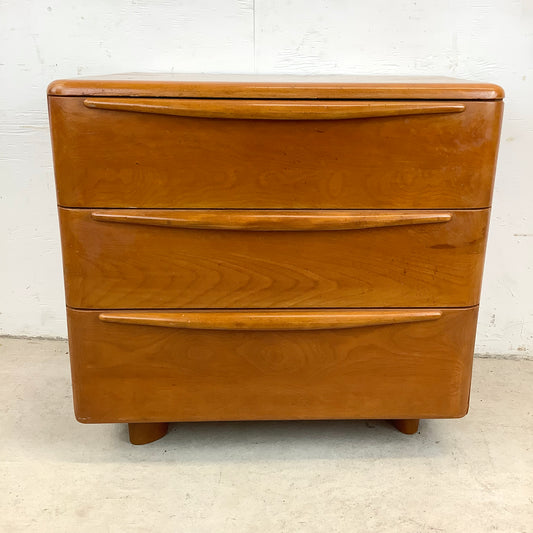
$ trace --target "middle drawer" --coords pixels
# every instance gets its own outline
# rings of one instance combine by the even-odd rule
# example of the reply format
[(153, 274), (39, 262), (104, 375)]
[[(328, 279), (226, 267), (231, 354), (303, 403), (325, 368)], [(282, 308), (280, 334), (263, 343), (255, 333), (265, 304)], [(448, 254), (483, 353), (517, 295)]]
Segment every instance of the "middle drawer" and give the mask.
[(67, 306), (81, 309), (188, 308), (439, 307), (471, 306), (478, 304), (489, 213), (488, 209), (448, 211), (395, 210), (385, 211), (361, 210), (274, 210), (118, 209), (60, 209)]

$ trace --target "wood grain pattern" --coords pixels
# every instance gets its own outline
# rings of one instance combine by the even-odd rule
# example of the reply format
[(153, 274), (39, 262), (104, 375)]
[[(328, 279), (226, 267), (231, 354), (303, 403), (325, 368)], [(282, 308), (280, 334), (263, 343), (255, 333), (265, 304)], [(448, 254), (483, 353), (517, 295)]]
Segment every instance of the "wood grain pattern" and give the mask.
[(86, 108), (82, 98), (49, 97), (49, 101), (58, 201), (60, 205), (72, 207), (243, 208), (365, 208), (442, 209), (490, 207), (502, 108), (502, 102), (464, 101), (465, 111), (460, 113), (338, 120), (230, 120), (159, 115)]
[[(452, 211), (451, 220), (438, 223), (338, 231), (254, 231), (190, 229), (146, 225), (99, 222), (92, 218), (92, 210), (60, 209), (67, 305), (78, 308), (191, 308), (348, 307), (441, 307), (474, 305), (478, 304), (489, 210)], [(440, 212), (388, 212), (352, 211), (354, 218), (420, 215), (430, 218)], [(125, 210), (125, 216), (186, 217), (187, 211), (167, 211)], [(252, 212), (250, 216), (256, 219), (263, 212)], [(231, 211), (226, 210), (221, 213), (231, 219)]]
[(206, 331), (108, 323), (100, 321), (98, 311), (68, 310), (70, 347), (76, 416), (82, 422), (150, 422), (222, 420), (373, 418), (402, 418), (461, 417), (467, 412), (477, 308), (459, 310), (440, 310), (443, 316), (437, 320), (339, 330), (291, 331)]
[(473, 82), (340, 77), (152, 76), (129, 75), (91, 80), (58, 81), (49, 86), (49, 103), (64, 263), (71, 362), (76, 416), (82, 422), (127, 422), (133, 443), (145, 443), (163, 436), (170, 421), (385, 418), (408, 435), (417, 431), (419, 418), (461, 417), (467, 412), (475, 331), (492, 189), (503, 107), (501, 87)]
[(331, 210), (275, 210), (261, 211), (239, 210), (176, 210), (172, 211), (146, 210), (111, 210), (91, 211), (91, 217), (97, 221), (165, 227), (169, 228), (235, 230), (240, 231), (338, 231), (437, 223), (448, 222), (453, 217), (451, 212), (404, 212), (400, 211), (388, 212), (362, 212)]
[(53, 81), (48, 88), (48, 94), (60, 96), (112, 96), (212, 98), (281, 98), (366, 99), (420, 99), (461, 100), (466, 99), (481, 100), (503, 99), (504, 90), (498, 85), (445, 77), (417, 76), (408, 77), (392, 76), (375, 76), (329, 75), (325, 76), (277, 75), (149, 73), (127, 73), (96, 77)]
[(465, 108), (464, 104), (445, 102), (437, 103), (415, 102), (361, 102), (353, 101), (259, 100), (225, 99), (174, 99), (154, 98), (150, 99), (134, 98), (92, 98), (82, 101), (87, 108), (188, 117), (272, 120), (334, 120), (398, 116), (455, 113), (463, 112)]
[(327, 310), (311, 311), (307, 310), (289, 311), (285, 310), (279, 311), (176, 311), (169, 312), (153, 311), (107, 311), (99, 314), (98, 318), (104, 322), (128, 325), (139, 325), (185, 329), (240, 331), (282, 331), (331, 330), (435, 320), (443, 316), (440, 310), (382, 310), (359, 311), (345, 310)]

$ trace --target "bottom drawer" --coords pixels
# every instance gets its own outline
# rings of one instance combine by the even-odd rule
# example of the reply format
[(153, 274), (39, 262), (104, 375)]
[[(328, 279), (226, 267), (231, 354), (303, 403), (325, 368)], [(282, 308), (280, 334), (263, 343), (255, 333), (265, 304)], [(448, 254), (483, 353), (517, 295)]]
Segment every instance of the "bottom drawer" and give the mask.
[(458, 309), (424, 309), (220, 311), (86, 311), (68, 309), (69, 337), (76, 417), (82, 422), (119, 422), (244, 420), (460, 417), (467, 413), (477, 312), (477, 307)]

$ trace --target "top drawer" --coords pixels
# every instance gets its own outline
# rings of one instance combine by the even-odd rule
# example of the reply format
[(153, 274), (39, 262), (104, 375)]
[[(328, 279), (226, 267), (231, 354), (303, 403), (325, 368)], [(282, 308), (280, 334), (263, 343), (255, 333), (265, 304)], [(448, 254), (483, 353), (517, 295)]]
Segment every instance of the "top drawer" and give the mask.
[(490, 206), (503, 103), (498, 101), (449, 101), (275, 100), (79, 97), (49, 96), (49, 104), (59, 205), (70, 207), (226, 208), (345, 208), (349, 209), (434, 208), (458, 209)]

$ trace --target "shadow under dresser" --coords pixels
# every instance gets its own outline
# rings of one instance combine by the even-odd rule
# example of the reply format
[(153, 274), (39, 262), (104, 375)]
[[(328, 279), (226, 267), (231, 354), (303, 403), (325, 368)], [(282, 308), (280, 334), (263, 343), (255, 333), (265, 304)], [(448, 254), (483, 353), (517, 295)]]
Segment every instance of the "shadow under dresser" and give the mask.
[(49, 86), (48, 97), (62, 244), (75, 414), (84, 423), (128, 422), (132, 444), (144, 444), (165, 435), (168, 422), (191, 421), (329, 419), (390, 419), (403, 433), (416, 433), (419, 419), (463, 417), (468, 409), (474, 341), (503, 104), (503, 90), (495, 85), (444, 78), (391, 78), (336, 76), (153, 75), (133, 74), (87, 79), (59, 80)]

